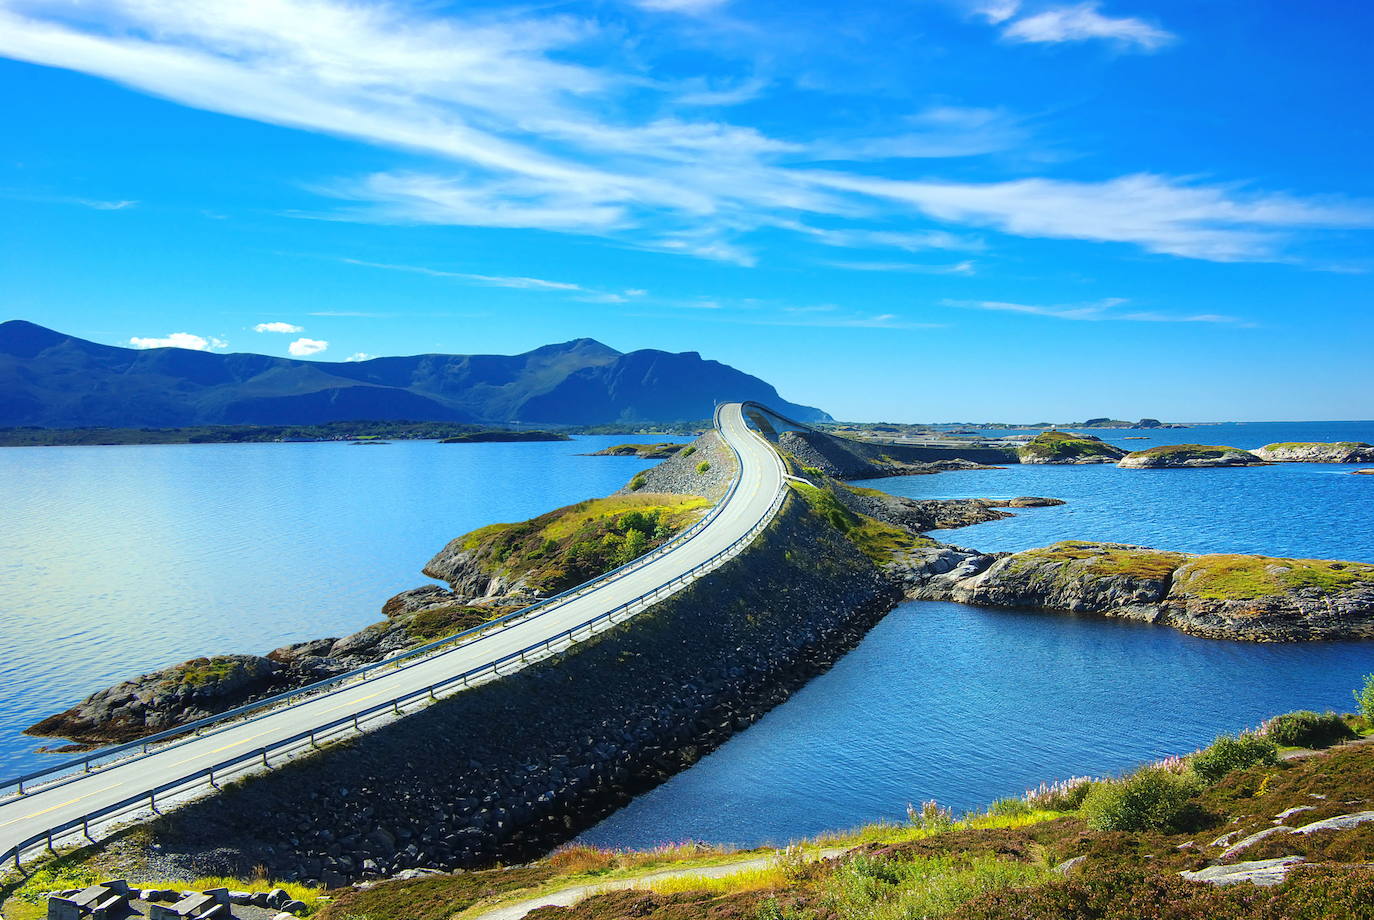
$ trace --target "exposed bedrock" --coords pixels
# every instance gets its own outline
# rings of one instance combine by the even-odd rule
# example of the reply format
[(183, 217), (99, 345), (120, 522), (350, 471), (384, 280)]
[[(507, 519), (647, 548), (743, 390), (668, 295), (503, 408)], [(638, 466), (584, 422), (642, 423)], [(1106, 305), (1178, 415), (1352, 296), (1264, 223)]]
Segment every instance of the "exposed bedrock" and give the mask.
[(1255, 455), (1264, 460), (1276, 462), (1357, 463), (1374, 462), (1374, 445), (1363, 442), (1281, 442), (1267, 445), (1254, 451)]
[(844, 536), (793, 495), (764, 534), (738, 557), (652, 609), (548, 661), (439, 702), (399, 721), (180, 809), (151, 826), (165, 858), (184, 861), (202, 874), (217, 868), (241, 873), (263, 865), (273, 875), (332, 883), (419, 867), (449, 868), (525, 860), (546, 851), (695, 761), (756, 719), (850, 649), (900, 598), (900, 591)]
[(1011, 554), (986, 555), (956, 547), (939, 546), (916, 550), (894, 568), (912, 597), (956, 601), (979, 605), (1086, 613), (1165, 624), (1198, 636), (1263, 641), (1374, 638), (1374, 564), (1225, 554), (1193, 555), (1119, 544), (1067, 541), (1048, 547)]

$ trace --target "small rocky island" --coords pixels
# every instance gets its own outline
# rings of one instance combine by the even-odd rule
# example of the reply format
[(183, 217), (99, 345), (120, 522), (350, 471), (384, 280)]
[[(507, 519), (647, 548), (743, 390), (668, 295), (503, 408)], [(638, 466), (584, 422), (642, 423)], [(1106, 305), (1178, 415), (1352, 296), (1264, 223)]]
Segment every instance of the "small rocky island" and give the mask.
[(606, 456), (625, 457), (632, 456), (641, 459), (664, 460), (689, 447), (689, 444), (668, 442), (649, 444), (624, 444), (616, 445), (588, 454), (588, 456)]
[(1125, 469), (1196, 468), (1230, 467), (1264, 465), (1267, 461), (1253, 453), (1232, 447), (1191, 444), (1163, 445), (1127, 454), (1117, 463), (1118, 467)]
[(1125, 456), (1126, 452), (1091, 435), (1078, 434), (1054, 430), (1043, 432), (1016, 449), (1021, 464), (1085, 464), (1114, 462)]
[(1374, 444), (1351, 442), (1283, 442), (1270, 444), (1255, 450), (1254, 454), (1265, 461), (1278, 462), (1349, 463), (1374, 462)]

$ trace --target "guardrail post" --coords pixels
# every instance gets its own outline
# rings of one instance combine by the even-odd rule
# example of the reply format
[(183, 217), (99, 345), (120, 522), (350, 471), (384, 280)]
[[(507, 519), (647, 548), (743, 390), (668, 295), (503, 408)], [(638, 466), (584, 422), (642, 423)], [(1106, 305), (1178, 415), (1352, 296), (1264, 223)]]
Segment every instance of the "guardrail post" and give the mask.
[(157, 809), (155, 795), (156, 795), (155, 791), (150, 791), (149, 795), (150, 805), (151, 810), (155, 812), (160, 814)]
[(312, 748), (318, 748), (314, 731), (313, 730), (310, 732), (309, 743)]
[(220, 787), (215, 783), (214, 774), (214, 767), (207, 769), (208, 780), (211, 787), (217, 789)]
[(352, 718), (353, 724), (355, 731), (360, 731), (359, 718), (357, 714), (354, 714)]
[(268, 754), (268, 750), (265, 746), (261, 751), (262, 759), (262, 763), (264, 767), (269, 767)]
[(84, 836), (93, 843), (96, 842), (90, 833), (89, 828), (89, 821), (83, 819), (83, 836)]
[(46, 838), (46, 842), (47, 848), (50, 853), (55, 853), (53, 841), (53, 835), (51, 831), (48, 831)]
[(25, 794), (24, 785), (23, 779), (19, 780), (17, 785), (18, 791), (18, 795), (22, 796)]

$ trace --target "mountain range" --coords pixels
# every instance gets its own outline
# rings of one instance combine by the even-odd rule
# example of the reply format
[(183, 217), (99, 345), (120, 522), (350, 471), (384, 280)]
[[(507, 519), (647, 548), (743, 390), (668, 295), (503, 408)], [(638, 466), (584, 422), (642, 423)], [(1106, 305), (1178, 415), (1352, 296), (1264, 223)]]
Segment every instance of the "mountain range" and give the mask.
[(588, 425), (627, 422), (674, 422), (709, 418), (717, 401), (758, 399), (801, 421), (825, 421), (831, 417), (820, 409), (788, 403), (767, 382), (693, 352), (674, 353), (649, 349), (622, 353), (590, 338), (543, 346), (517, 356), (425, 354), (336, 363), (242, 353), (224, 354), (175, 348), (133, 349), (99, 344), (20, 320), (0, 323), (0, 427), (161, 427), (226, 424), (307, 424), (362, 419), (541, 425)]

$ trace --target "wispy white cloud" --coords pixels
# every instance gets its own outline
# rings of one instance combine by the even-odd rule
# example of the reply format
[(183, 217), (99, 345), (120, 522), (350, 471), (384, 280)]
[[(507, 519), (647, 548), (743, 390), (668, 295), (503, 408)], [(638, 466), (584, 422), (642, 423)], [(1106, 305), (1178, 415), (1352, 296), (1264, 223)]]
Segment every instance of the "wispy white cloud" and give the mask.
[(262, 333), (281, 333), (286, 334), (299, 333), (304, 331), (303, 327), (285, 322), (277, 321), (256, 324), (253, 328), (255, 332)]
[(1242, 318), (1219, 314), (1170, 314), (1146, 311), (1117, 310), (1129, 301), (1123, 298), (1106, 298), (1094, 302), (1063, 305), (1033, 305), (1010, 302), (945, 300), (947, 306), (987, 311), (1007, 312), (1079, 321), (1112, 321), (1170, 323), (1198, 323), (1236, 325), (1245, 326), (1250, 324)]
[(344, 359), (345, 362), (358, 362), (371, 360), (377, 356), (362, 352), (357, 352)]
[(1015, 16), (1020, 8), (1020, 0), (978, 0), (973, 5), (973, 12), (993, 24), (999, 24)]
[[(747, 266), (760, 260), (757, 231), (787, 229), (829, 246), (975, 250), (968, 227), (1024, 236), (1125, 243), (1158, 253), (1219, 261), (1279, 259), (1294, 230), (1374, 226), (1374, 209), (1165, 176), (1131, 175), (1092, 181), (1028, 178), (1005, 182), (901, 181), (840, 168), (815, 169), (816, 161), (971, 156), (1015, 146), (1024, 131), (1015, 118), (997, 110), (949, 105), (928, 109), (884, 137), (777, 137), (757, 127), (702, 116), (702, 105), (725, 105), (765, 89), (757, 78), (734, 84), (651, 80), (613, 54), (600, 66), (586, 64), (585, 46), (624, 41), (594, 20), (522, 7), (509, 11), (435, 13), (434, 7), (351, 0), (0, 0), (0, 55), (99, 76), (192, 107), (427, 155), (431, 166), (340, 177), (301, 177), (334, 201), (314, 217), (361, 221), (542, 229)], [(1170, 34), (1141, 20), (1104, 15), (1093, 3), (1024, 9), (1012, 2), (983, 2), (976, 7), (984, 19), (999, 22), (1011, 40), (1047, 42), (1102, 38), (1145, 49), (1159, 47)], [(699, 13), (724, 5), (718, 0), (640, 0), (660, 12)]]
[(1010, 149), (1026, 143), (1027, 133), (1017, 119), (1000, 110), (951, 106), (936, 106), (904, 119), (896, 133), (881, 137), (816, 144), (811, 147), (814, 158), (832, 158), (847, 160), (890, 159), (932, 159), (976, 156)]
[(989, 227), (1020, 236), (1130, 243), (1155, 252), (1223, 262), (1275, 259), (1289, 229), (1374, 226), (1374, 207), (1310, 200), (1274, 193), (1244, 193), (1226, 186), (1194, 184), (1150, 174), (1138, 174), (1101, 182), (1077, 182), (1036, 178), (993, 183), (911, 182), (845, 174), (812, 172), (817, 183), (904, 203), (932, 218)]
[(75, 203), (95, 210), (112, 211), (125, 210), (136, 206), (139, 202), (135, 200), (104, 200), (80, 198), (70, 199)]
[(294, 356), (301, 357), (312, 355), (325, 351), (329, 345), (328, 341), (306, 338), (302, 337), (290, 343), (288, 347), (289, 353)]
[(925, 264), (905, 262), (878, 262), (827, 260), (824, 264), (833, 267), (849, 270), (873, 272), (899, 272), (944, 275), (955, 275), (970, 276), (975, 274), (975, 264), (972, 259), (950, 264)]
[(342, 257), (341, 262), (357, 266), (424, 275), (430, 277), (454, 279), (483, 286), (574, 294), (576, 299), (594, 302), (620, 303), (645, 295), (646, 291), (636, 289), (614, 292), (592, 289), (576, 283), (521, 276), (500, 276), (443, 270), (422, 266), (374, 262)]
[(668, 12), (695, 15), (711, 12), (726, 5), (729, 0), (629, 0), (633, 5), (648, 10), (659, 12)]
[(184, 332), (175, 332), (163, 337), (130, 337), (129, 344), (137, 349), (176, 348), (199, 351), (221, 350), (228, 348), (228, 343), (215, 337), (207, 337)]
[[(1099, 2), (1085, 2), (1074, 5), (1054, 7), (1015, 20), (1004, 28), (1002, 34), (1007, 40), (1029, 43), (1057, 43), (1092, 40), (1108, 40), (1123, 46), (1132, 46), (1145, 51), (1154, 51), (1175, 40), (1176, 35), (1138, 18), (1108, 16), (1099, 12)], [(1002, 22), (1016, 12), (1013, 6), (1011, 13), (999, 19), (988, 16), (992, 22)], [(1006, 9), (1007, 4), (995, 5), (999, 11)]]

